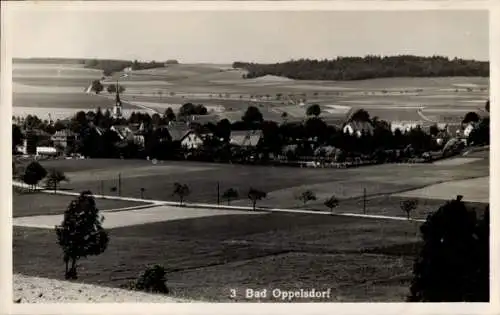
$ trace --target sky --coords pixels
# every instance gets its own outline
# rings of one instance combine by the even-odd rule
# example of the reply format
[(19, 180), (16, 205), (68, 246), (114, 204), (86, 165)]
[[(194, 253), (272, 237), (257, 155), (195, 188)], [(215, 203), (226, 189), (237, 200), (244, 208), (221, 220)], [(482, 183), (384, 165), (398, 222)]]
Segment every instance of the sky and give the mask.
[(11, 22), (13, 35), (12, 51), (14, 57), (56, 57), (153, 60), (160, 61), (176, 59), (183, 63), (231, 63), (235, 61), (262, 62), (277, 62), (300, 58), (329, 59), (339, 56), (363, 56), (368, 54), (383, 55), (410, 54), (424, 56), (439, 55), (470, 59), (489, 60), (488, 11), (482, 11), (297, 11), (197, 11), (171, 12), (145, 11), (51, 11), (47, 10), (16, 11)]

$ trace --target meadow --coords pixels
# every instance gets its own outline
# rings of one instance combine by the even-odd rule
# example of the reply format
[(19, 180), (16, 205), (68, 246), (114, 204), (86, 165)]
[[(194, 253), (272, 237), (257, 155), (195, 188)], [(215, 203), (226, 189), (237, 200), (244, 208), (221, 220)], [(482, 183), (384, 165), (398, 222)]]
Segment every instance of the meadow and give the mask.
[[(172, 291), (171, 296), (218, 302), (245, 301), (242, 295), (235, 299), (230, 299), (230, 289), (237, 289), (240, 293), (245, 288), (278, 288), (285, 290), (300, 288), (332, 289), (332, 301), (404, 301), (411, 276), (412, 255), (417, 248), (415, 224), (404, 222), (311, 215), (270, 213), (259, 215), (231, 215), (162, 222), (110, 229), (111, 241), (105, 253), (99, 256), (82, 259), (79, 265), (80, 281), (114, 287), (122, 287), (135, 278), (147, 265), (162, 264), (167, 268), (168, 284)], [(46, 229), (15, 227), (13, 248), (14, 272), (57, 279), (63, 279), (64, 269), (60, 250), (56, 244), (54, 231)]]

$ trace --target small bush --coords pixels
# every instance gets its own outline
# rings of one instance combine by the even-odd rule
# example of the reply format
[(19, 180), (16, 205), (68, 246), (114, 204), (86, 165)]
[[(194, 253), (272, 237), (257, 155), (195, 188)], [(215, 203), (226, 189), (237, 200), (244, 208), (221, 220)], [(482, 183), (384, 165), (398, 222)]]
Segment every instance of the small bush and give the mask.
[(168, 294), (169, 290), (166, 285), (166, 272), (164, 267), (160, 265), (155, 265), (153, 266), (147, 267), (145, 271), (140, 274), (138, 278), (135, 282), (131, 284), (131, 288), (135, 290), (156, 293), (161, 293)]

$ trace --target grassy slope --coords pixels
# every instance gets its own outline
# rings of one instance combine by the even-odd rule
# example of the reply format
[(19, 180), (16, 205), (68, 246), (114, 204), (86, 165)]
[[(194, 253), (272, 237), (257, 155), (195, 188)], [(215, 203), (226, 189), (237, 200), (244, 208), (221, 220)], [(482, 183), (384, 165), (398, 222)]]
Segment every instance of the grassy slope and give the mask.
[[(47, 193), (25, 193), (13, 192), (13, 217), (20, 217), (38, 215), (63, 214), (69, 203), (77, 197), (70, 196), (46, 194)], [(97, 206), (99, 210), (108, 210), (143, 205), (143, 203), (117, 200), (97, 199)]]
[[(342, 300), (403, 300), (411, 270), (412, 258), (403, 252), (399, 255), (386, 254), (379, 248), (400, 245), (415, 240), (415, 227), (412, 223), (320, 216), (288, 214), (267, 214), (255, 216), (240, 215), (165, 222), (110, 230), (111, 242), (105, 253), (100, 256), (82, 260), (80, 266), (80, 281), (117, 287), (133, 279), (148, 265), (158, 263), (164, 265), (169, 272), (168, 277), (174, 295), (220, 301), (228, 301), (229, 289), (246, 287), (261, 288), (265, 287), (286, 289), (301, 288), (333, 288), (334, 294)], [(14, 272), (61, 279), (63, 275), (63, 264), (53, 231), (15, 227), (14, 232)]]
[[(283, 207), (297, 205), (293, 195), (298, 191), (309, 189), (326, 196), (334, 194), (342, 198), (350, 198), (363, 195), (363, 188), (367, 188), (367, 195), (393, 192), (430, 185), (439, 182), (474, 177), (489, 176), (488, 160), (474, 162), (466, 165), (450, 166), (426, 165), (382, 165), (343, 170), (253, 166), (165, 161), (161, 165), (170, 166), (163, 171), (147, 161), (131, 160), (59, 160), (42, 162), (43, 166), (57, 168), (65, 171), (72, 181), (65, 186), (79, 191), (86, 189), (96, 190), (100, 185), (99, 180), (103, 180), (105, 191), (116, 185), (119, 172), (122, 177), (122, 195), (140, 197), (140, 187), (145, 187), (147, 198), (165, 200), (175, 200), (171, 193), (174, 182), (187, 183), (191, 189), (191, 194), (186, 200), (191, 201), (217, 202), (217, 181), (219, 181), (221, 192), (232, 187), (239, 191), (241, 198), (245, 199), (249, 186), (269, 192), (269, 197), (259, 204)], [(78, 180), (78, 175), (75, 171), (85, 172), (85, 175), (91, 174), (95, 179), (82, 181)], [(156, 168), (159, 172), (151, 174)], [(241, 201), (247, 205), (249, 201)], [(104, 168), (106, 172), (99, 171)]]

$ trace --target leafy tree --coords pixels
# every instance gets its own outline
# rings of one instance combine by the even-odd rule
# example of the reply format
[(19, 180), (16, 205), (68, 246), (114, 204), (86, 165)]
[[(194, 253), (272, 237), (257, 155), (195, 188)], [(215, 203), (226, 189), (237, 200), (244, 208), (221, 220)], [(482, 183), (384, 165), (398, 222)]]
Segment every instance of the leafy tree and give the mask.
[(400, 207), (407, 215), (407, 219), (410, 220), (411, 214), (411, 212), (415, 210), (417, 208), (418, 204), (418, 200), (414, 199), (412, 200), (405, 200), (400, 203)]
[(480, 118), (478, 114), (474, 112), (468, 112), (465, 116), (462, 122), (464, 124), (471, 123), (471, 122), (475, 123), (479, 122)]
[(256, 204), (258, 200), (261, 200), (267, 197), (267, 193), (256, 189), (250, 188), (248, 193), (248, 197), (252, 202), (253, 209), (255, 212), (256, 206)]
[(164, 267), (160, 265), (156, 265), (145, 268), (147, 269), (141, 273), (136, 281), (131, 285), (131, 289), (153, 293), (159, 293), (168, 294), (169, 290), (166, 284), (166, 271)]
[(310, 190), (306, 190), (299, 194), (296, 198), (301, 201), (303, 202), (304, 206), (305, 206), (307, 202), (317, 200), (317, 198), (314, 192)]
[(313, 116), (318, 117), (320, 115), (321, 111), (321, 109), (319, 105), (318, 104), (314, 104), (310, 106), (309, 106), (306, 111), (306, 115), (309, 116)]
[(358, 109), (352, 114), (349, 120), (350, 121), (371, 122), (370, 121), (370, 116), (368, 112), (366, 110), (362, 109)]
[(259, 123), (263, 122), (263, 116), (259, 109), (257, 107), (253, 106), (249, 106), (244, 114), (242, 118), (242, 121), (248, 124)]
[(435, 136), (437, 136), (439, 132), (439, 129), (437, 125), (435, 124), (430, 126), (429, 131), (430, 135)]
[(102, 84), (99, 80), (94, 80), (93, 82), (92, 80), (91, 90), (95, 92), (97, 94), (99, 94), (104, 88)]
[(116, 93), (116, 86), (115, 84), (111, 84), (107, 86), (107, 91), (109, 94)]
[(24, 137), (19, 126), (16, 124), (12, 124), (12, 152), (15, 153), (17, 149), (16, 150), (17, 146), (19, 146), (23, 144)]
[(165, 118), (169, 121), (175, 121), (176, 117), (176, 116), (172, 108), (170, 107), (169, 107), (165, 110), (164, 117)]
[(414, 264), (413, 273), (413, 278), (410, 288), (410, 294), (408, 298), (409, 302), (489, 302), (489, 208), (485, 210), (483, 219), (477, 220), (475, 210), (468, 210), (460, 195), (454, 200), (448, 201), (435, 212), (428, 216), (426, 221), (420, 228), (423, 244)]
[(238, 194), (237, 190), (236, 190), (232, 188), (228, 188), (223, 194), (222, 196), (225, 200), (226, 198), (229, 206), (231, 199), (237, 199), (239, 194)]
[(186, 197), (190, 194), (190, 190), (188, 185), (186, 184), (174, 183), (174, 188), (173, 195), (177, 195), (179, 199), (180, 203), (181, 207), (182, 205), (185, 197)]
[[(62, 224), (55, 227), (58, 243), (63, 251), (65, 266), (65, 279), (77, 279), (77, 261), (82, 258), (93, 255), (98, 255), (104, 252), (107, 247), (109, 240), (108, 232), (101, 226), (105, 217), (100, 216), (95, 200), (90, 191), (83, 191), (77, 198), (70, 203), (64, 214), (64, 218)], [(71, 267), (69, 270), (68, 265), (71, 260)]]
[(215, 134), (218, 138), (222, 138), (224, 142), (225, 141), (229, 141), (230, 136), (231, 132), (231, 124), (228, 119), (222, 119), (217, 123), (216, 128)]
[(334, 196), (329, 197), (324, 203), (325, 206), (329, 208), (332, 213), (333, 211), (333, 209), (337, 207), (339, 203), (338, 199)]
[(32, 189), (36, 188), (36, 185), (47, 175), (47, 171), (43, 167), (41, 164), (36, 161), (32, 161), (26, 168), (25, 172), (23, 176), (23, 182), (31, 186), (31, 190)]
[(50, 189), (53, 189), (55, 194), (57, 192), (57, 188), (60, 182), (65, 181), (69, 181), (69, 180), (63, 172), (59, 170), (53, 169), (51, 169), (48, 173), (45, 180), (46, 180), (46, 187)]

